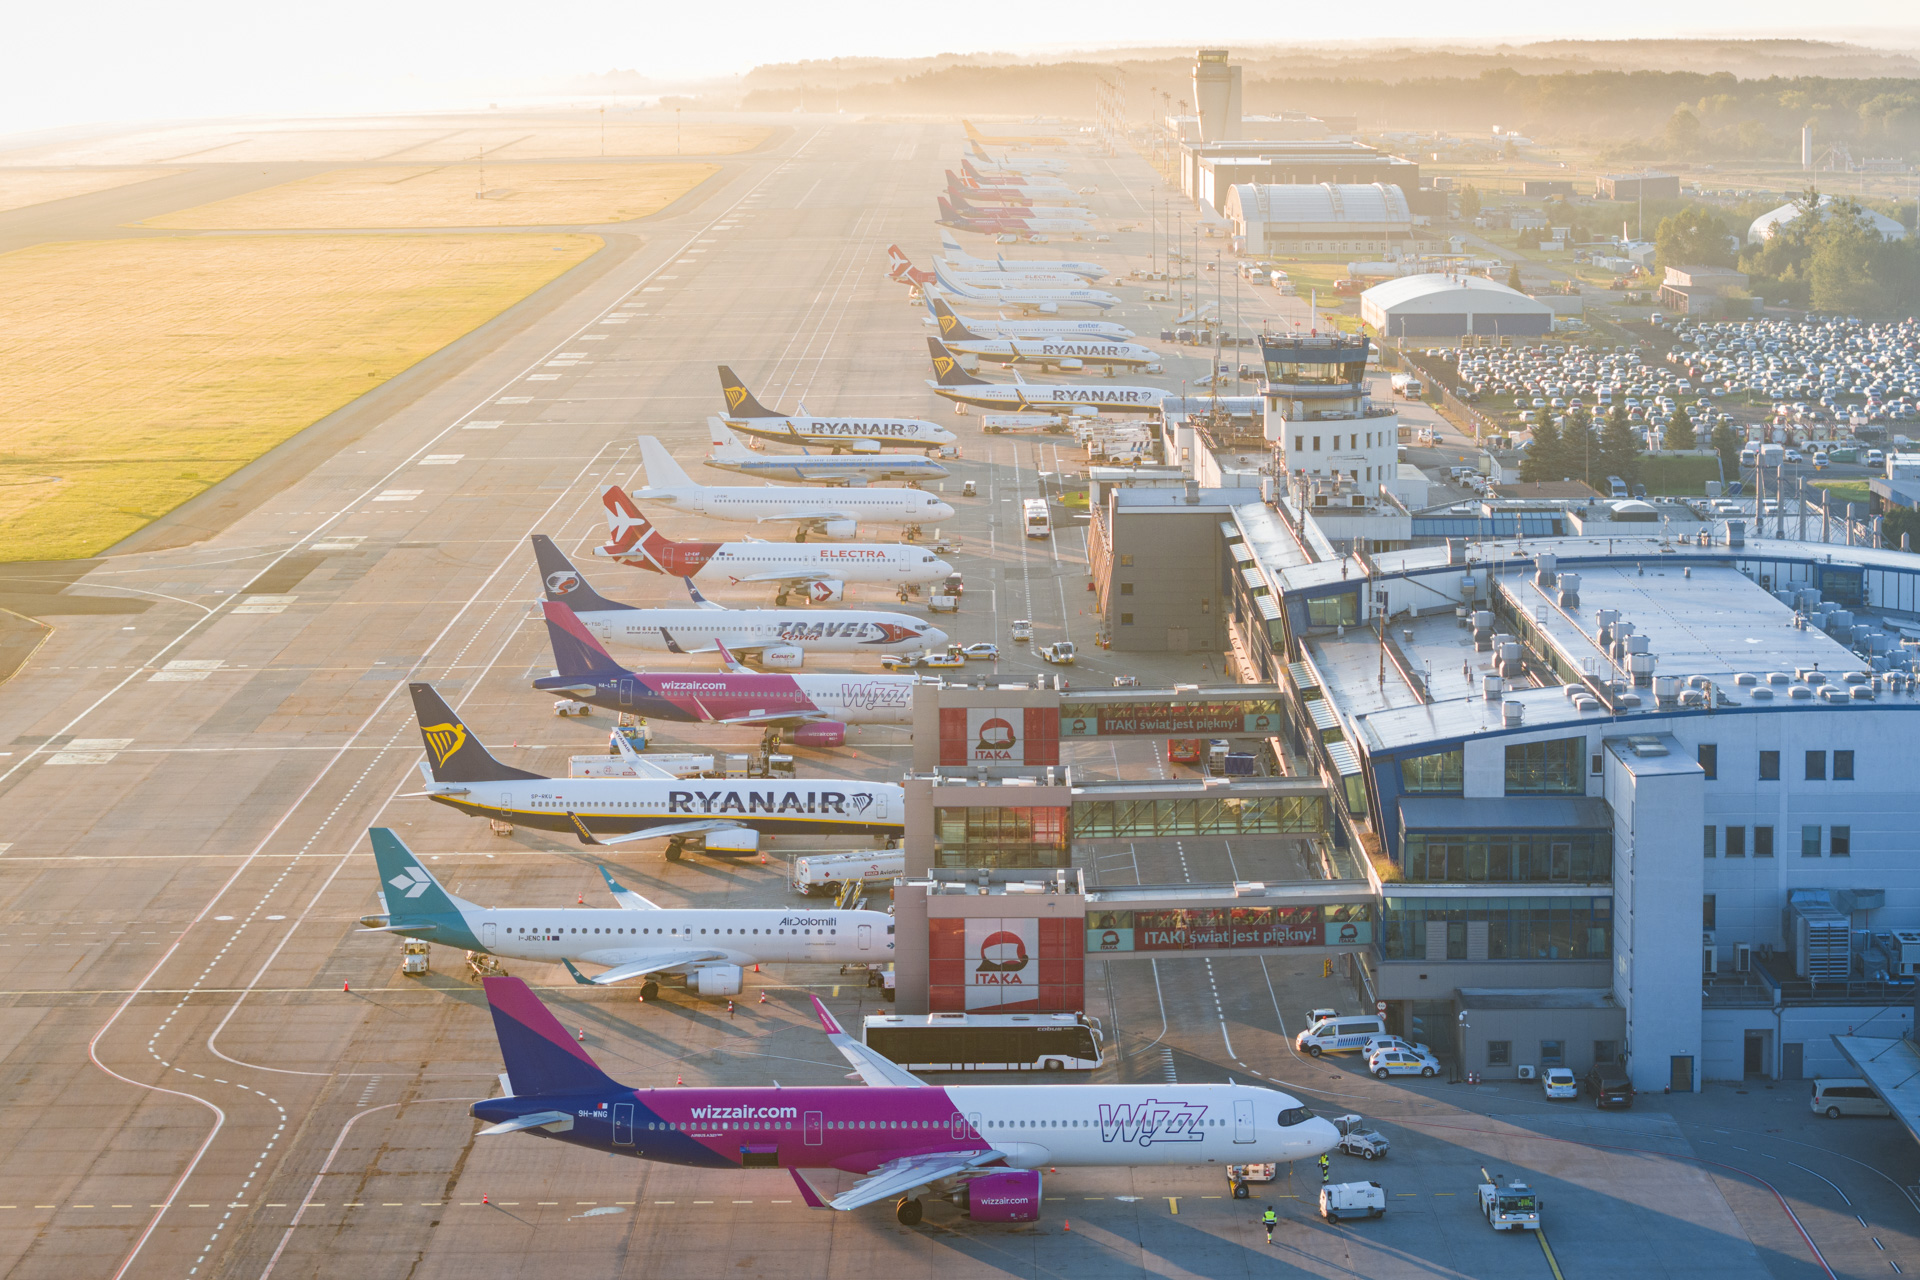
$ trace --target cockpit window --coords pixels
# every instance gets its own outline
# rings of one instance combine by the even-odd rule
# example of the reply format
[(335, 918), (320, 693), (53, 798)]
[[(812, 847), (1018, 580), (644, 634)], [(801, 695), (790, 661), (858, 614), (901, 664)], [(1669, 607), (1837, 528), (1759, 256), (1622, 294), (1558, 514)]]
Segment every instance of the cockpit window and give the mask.
[(1303, 1106), (1280, 1111), (1277, 1120), (1280, 1127), (1291, 1127), (1305, 1122), (1313, 1118), (1313, 1113), (1307, 1108)]

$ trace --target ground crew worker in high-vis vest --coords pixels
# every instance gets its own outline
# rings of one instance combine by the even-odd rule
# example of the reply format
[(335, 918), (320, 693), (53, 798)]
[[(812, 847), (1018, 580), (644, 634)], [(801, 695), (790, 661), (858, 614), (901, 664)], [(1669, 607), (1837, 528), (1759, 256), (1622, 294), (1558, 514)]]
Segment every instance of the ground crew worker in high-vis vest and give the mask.
[(1330, 1181), (1330, 1163), (1328, 1155), (1324, 1153), (1318, 1158), (1318, 1163), (1320, 1170), (1323, 1185), (1327, 1185)]
[(1261, 1223), (1264, 1227), (1266, 1232), (1266, 1241), (1268, 1245), (1272, 1245), (1272, 1236), (1277, 1223), (1277, 1215), (1273, 1207), (1268, 1205), (1261, 1216)]

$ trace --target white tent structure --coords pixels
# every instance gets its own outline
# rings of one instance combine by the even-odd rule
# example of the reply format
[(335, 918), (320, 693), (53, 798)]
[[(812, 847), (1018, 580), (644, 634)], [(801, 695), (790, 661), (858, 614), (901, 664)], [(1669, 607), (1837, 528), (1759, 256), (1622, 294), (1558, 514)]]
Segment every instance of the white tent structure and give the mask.
[(1456, 337), (1466, 334), (1537, 336), (1551, 332), (1553, 315), (1549, 306), (1484, 276), (1429, 273), (1398, 278), (1373, 286), (1361, 294), (1361, 319), (1384, 337)]
[[(1747, 243), (1760, 244), (1771, 238), (1780, 227), (1797, 219), (1800, 215), (1800, 207), (1794, 203), (1789, 203), (1760, 216), (1751, 223), (1747, 232)], [(1862, 209), (1860, 216), (1887, 240), (1903, 240), (1910, 234), (1903, 225), (1894, 219), (1871, 209)], [(1817, 203), (1824, 209), (1832, 204), (1834, 196), (1822, 195)]]

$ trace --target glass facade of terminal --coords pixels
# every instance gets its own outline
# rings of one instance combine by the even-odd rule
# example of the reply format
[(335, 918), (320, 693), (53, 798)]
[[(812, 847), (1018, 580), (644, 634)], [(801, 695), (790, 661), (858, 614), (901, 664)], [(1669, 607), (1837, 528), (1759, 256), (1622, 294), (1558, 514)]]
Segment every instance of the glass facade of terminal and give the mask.
[(1603, 832), (1560, 832), (1502, 832), (1497, 834), (1425, 833), (1409, 832), (1403, 837), (1402, 866), (1406, 881), (1436, 883), (1525, 883), (1529, 882), (1612, 883), (1611, 835)]
[(1224, 792), (1203, 797), (1076, 801), (1072, 806), (1071, 837), (1079, 839), (1117, 838), (1122, 839), (1214, 835), (1223, 836), (1325, 832), (1329, 816), (1323, 795), (1245, 796)]
[(1382, 901), (1380, 954), (1384, 960), (1607, 960), (1611, 957), (1612, 896), (1560, 898), (1428, 898), (1389, 896)]
[(1088, 911), (1086, 953), (1155, 952), (1313, 946), (1366, 946), (1374, 941), (1372, 910), (1366, 903), (1319, 906), (1280, 906)]
[(954, 806), (934, 808), (934, 867), (992, 868), (996, 867), (1041, 868), (1067, 867), (1071, 864), (1071, 838), (1068, 825), (1069, 809), (1065, 806), (1014, 807)]

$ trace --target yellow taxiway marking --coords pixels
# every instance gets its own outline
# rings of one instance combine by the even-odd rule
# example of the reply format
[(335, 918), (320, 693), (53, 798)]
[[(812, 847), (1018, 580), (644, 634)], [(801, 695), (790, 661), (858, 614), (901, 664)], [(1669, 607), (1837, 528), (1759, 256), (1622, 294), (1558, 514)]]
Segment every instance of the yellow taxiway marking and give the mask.
[(1178, 1204), (1180, 1197), (1166, 1196), (1172, 1214), (1177, 1215), (1179, 1211)]
[(1534, 1233), (1546, 1258), (1555, 1280), (1565, 1280), (1557, 1264), (1557, 1260), (1543, 1231), (1536, 1230)]

